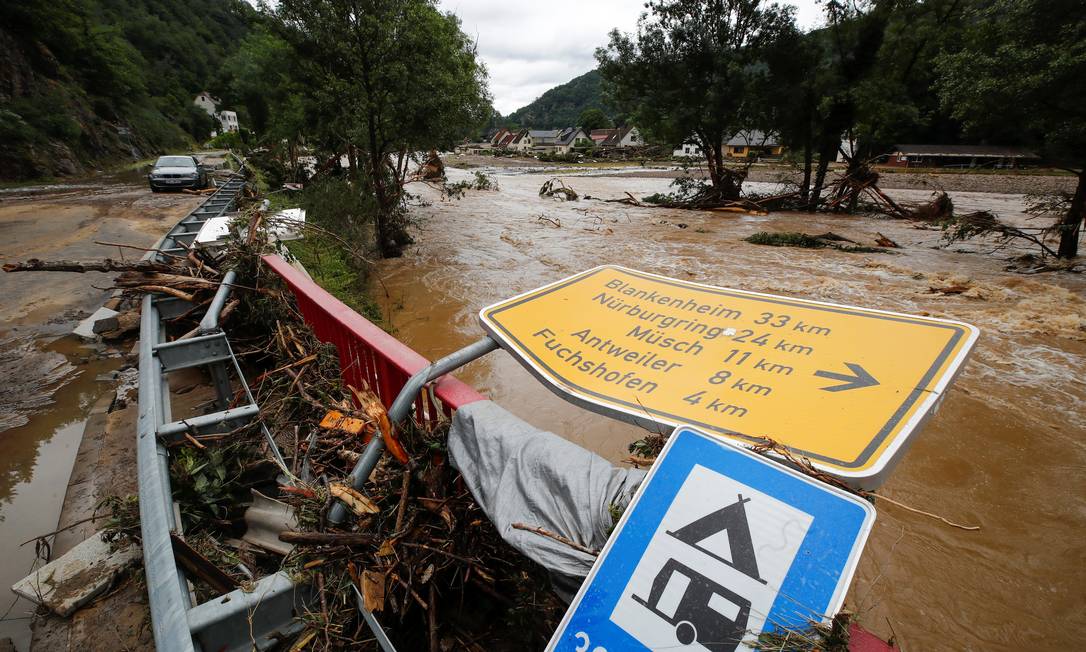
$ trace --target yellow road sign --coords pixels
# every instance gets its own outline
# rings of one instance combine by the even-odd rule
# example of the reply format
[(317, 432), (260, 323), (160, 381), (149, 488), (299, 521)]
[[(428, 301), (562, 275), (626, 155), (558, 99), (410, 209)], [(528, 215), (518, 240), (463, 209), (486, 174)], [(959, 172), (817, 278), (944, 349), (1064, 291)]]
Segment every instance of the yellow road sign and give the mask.
[(678, 280), (615, 266), (602, 266), (482, 309), (482, 326), (510, 352), (561, 395), (585, 407), (640, 423), (693, 424), (718, 434), (750, 441), (769, 438), (808, 458), (817, 466), (860, 487), (878, 486), (903, 452), (910, 436), (937, 405), (977, 339), (977, 328), (963, 323), (721, 288)]

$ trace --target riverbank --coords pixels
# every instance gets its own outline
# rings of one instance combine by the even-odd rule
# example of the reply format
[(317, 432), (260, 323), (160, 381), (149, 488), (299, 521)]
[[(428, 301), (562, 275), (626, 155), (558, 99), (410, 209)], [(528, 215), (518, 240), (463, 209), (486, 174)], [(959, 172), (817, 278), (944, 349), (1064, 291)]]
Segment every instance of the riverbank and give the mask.
[[(881, 189), (940, 190), (1008, 194), (1046, 194), (1075, 191), (1076, 177), (1063, 171), (1049, 169), (1000, 171), (996, 170), (929, 169), (917, 170), (889, 167), (878, 167)], [(498, 157), (478, 155), (454, 155), (446, 157), (446, 165), (467, 169), (491, 168), (494, 173), (501, 174), (506, 170), (531, 172), (541, 174), (586, 174), (619, 175), (640, 178), (673, 179), (688, 173), (692, 176), (705, 178), (706, 174), (703, 167), (695, 166), (684, 172), (674, 161), (604, 161), (576, 164), (546, 163), (530, 158)], [(803, 176), (797, 169), (787, 165), (770, 163), (760, 163), (752, 166), (748, 172), (747, 181), (761, 183), (799, 183)], [(831, 175), (843, 170), (843, 164), (834, 164), (831, 168)]]

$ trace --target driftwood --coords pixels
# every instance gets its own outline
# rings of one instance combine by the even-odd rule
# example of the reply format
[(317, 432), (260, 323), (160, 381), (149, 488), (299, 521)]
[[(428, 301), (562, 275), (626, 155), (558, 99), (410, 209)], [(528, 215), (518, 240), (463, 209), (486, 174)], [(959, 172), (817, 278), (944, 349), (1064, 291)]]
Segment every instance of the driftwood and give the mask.
[[(218, 279), (208, 279), (200, 277), (154, 271), (149, 272), (137, 271), (127, 271), (116, 277), (115, 284), (119, 287), (136, 287), (146, 285), (167, 285), (172, 287), (192, 289), (217, 288), (220, 283)], [(167, 271), (174, 272), (179, 271), (175, 268)]]
[(900, 245), (890, 238), (884, 235), (880, 232), (876, 232), (876, 244), (881, 247), (896, 248), (901, 248)]
[(379, 543), (374, 536), (362, 533), (302, 532), (290, 531), (284, 531), (279, 534), (279, 541), (300, 545), (370, 545)]
[(219, 593), (227, 593), (239, 587), (239, 583), (225, 573), (221, 569), (190, 546), (186, 541), (175, 534), (171, 533), (171, 544), (178, 563), (187, 571), (205, 582)]
[(560, 198), (566, 201), (577, 201), (579, 197), (578, 193), (568, 186), (560, 179), (556, 177), (549, 180), (542, 185), (538, 193), (540, 197), (555, 197)]
[(841, 211), (851, 212), (856, 209), (861, 199), (865, 196), (872, 200), (876, 209), (885, 214), (893, 217), (904, 218), (910, 217), (910, 211), (902, 207), (884, 193), (878, 186), (879, 174), (866, 163), (851, 162), (845, 174), (829, 186), (829, 192), (821, 209), (834, 212)]
[(5, 263), (2, 268), (6, 272), (47, 271), (83, 273), (88, 272), (123, 272), (127, 271), (148, 272), (170, 272), (177, 271), (175, 267), (165, 264), (146, 260), (124, 261), (119, 261), (108, 258), (95, 261), (82, 261), (68, 260), (46, 261), (34, 258), (24, 262), (12, 263)]
[(581, 552), (594, 556), (599, 556), (599, 551), (579, 544), (563, 536), (540, 527), (536, 526), (532, 526), (522, 523), (514, 523), (510, 526), (516, 529), (526, 531), (555, 540)]

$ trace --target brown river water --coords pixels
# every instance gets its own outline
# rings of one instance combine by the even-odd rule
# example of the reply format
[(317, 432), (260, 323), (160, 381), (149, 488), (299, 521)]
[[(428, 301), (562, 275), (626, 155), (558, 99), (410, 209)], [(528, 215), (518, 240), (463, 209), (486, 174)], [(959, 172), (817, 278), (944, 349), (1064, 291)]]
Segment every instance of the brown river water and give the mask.
[[(499, 191), (469, 191), (462, 200), (445, 201), (429, 188), (417, 188), (423, 204), (414, 208), (418, 243), (401, 259), (381, 263), (375, 288), (396, 336), (429, 358), (439, 357), (483, 336), (477, 315), (482, 307), (606, 262), (712, 285), (965, 321), (982, 330), (976, 349), (937, 414), (931, 419), (880, 492), (893, 499), (981, 530), (968, 532), (879, 501), (878, 518), (847, 600), (863, 625), (885, 638), (895, 636), (905, 650), (1081, 649), (1081, 629), (1086, 628), (1086, 409), (1086, 280), (1081, 275), (1050, 273), (1024, 275), (1003, 271), (1014, 250), (992, 253), (991, 243), (940, 247), (940, 232), (886, 219), (791, 213), (752, 216), (642, 208), (586, 200), (564, 203), (538, 197), (537, 190), (549, 176), (498, 170)], [(499, 350), (457, 374), (518, 416), (620, 463), (628, 445), (645, 431), (577, 408), (548, 391), (505, 352)], [(869, 245), (880, 232), (903, 246), (897, 253), (862, 254), (751, 245), (740, 239), (758, 231), (834, 232)], [(667, 190), (668, 179), (595, 173), (562, 177), (581, 195), (612, 198)], [(987, 209), (1014, 223), (1025, 220), (1022, 195), (951, 193), (959, 211)], [(922, 201), (928, 192), (902, 190), (889, 193), (899, 200)], [(969, 286), (963, 294), (943, 295), (932, 287)], [(450, 170), (453, 181), (468, 176), (461, 170)]]

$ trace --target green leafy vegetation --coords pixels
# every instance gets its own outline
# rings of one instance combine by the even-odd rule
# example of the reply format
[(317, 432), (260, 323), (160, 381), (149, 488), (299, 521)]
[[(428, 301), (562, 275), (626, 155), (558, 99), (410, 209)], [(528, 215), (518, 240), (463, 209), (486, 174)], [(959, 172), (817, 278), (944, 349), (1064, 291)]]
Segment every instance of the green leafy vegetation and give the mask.
[(382, 321), (380, 309), (370, 296), (366, 280), (367, 275), (356, 261), (352, 260), (348, 253), (334, 241), (318, 236), (308, 235), (305, 239), (291, 242), (288, 247), (289, 251), (306, 269), (319, 285), (345, 304), (371, 321), (378, 323)]
[(886, 249), (855, 244), (841, 244), (845, 242), (852, 242), (831, 234), (825, 234), (818, 236), (813, 236), (799, 232), (759, 232), (743, 239), (751, 244), (781, 247), (791, 247), (817, 249), (830, 248), (849, 253), (889, 253)]
[(443, 194), (450, 199), (461, 199), (467, 190), (480, 190), (484, 191), (495, 190), (499, 190), (498, 184), (488, 175), (481, 171), (473, 171), (473, 179), (444, 184)]
[(0, 149), (0, 178), (27, 178), (83, 172), (87, 165), (124, 157), (145, 157), (207, 138), (216, 121), (191, 103), (197, 93), (204, 90), (218, 67), (258, 18), (254, 9), (241, 0), (189, 0), (181, 4), (165, 0), (30, 0), (0, 4), (0, 43), (6, 59), (0, 73), (0, 135), (6, 146)]
[(772, 246), (781, 246), (818, 249), (826, 247), (826, 243), (812, 236), (803, 233), (795, 232), (780, 232), (776, 233), (764, 232), (759, 232), (743, 239), (747, 242), (754, 244)]
[(766, 74), (763, 62), (767, 53), (778, 40), (795, 31), (792, 11), (775, 4), (763, 4), (758, 0), (741, 0), (729, 3), (701, 2), (689, 0), (660, 0), (648, 3), (635, 36), (612, 31), (608, 45), (597, 50), (596, 55), (608, 93), (616, 105), (631, 111), (638, 126), (661, 141), (676, 144), (693, 137), (707, 157), (707, 169), (714, 189), (724, 201), (738, 199), (745, 174), (725, 167), (723, 146), (736, 133), (760, 119), (759, 99), (754, 90)]
[(1077, 188), (1056, 227), (1059, 235), (1058, 257), (1071, 259), (1078, 254), (1079, 235), (1086, 210), (1086, 83), (1086, 30), (1081, 3), (1074, 0), (997, 0), (970, 6), (962, 51), (942, 54), (937, 58), (938, 86), (944, 107), (974, 134), (998, 134), (1005, 138), (1042, 144), (1046, 157), (1074, 169), (1078, 177)]
[[(340, 178), (326, 178), (311, 185), (294, 200), (281, 200), (274, 202), (273, 209), (280, 209), (300, 206), (306, 210), (307, 228), (304, 239), (290, 242), (287, 248), (290, 254), (297, 259), (324, 289), (362, 315), (375, 322), (381, 322), (380, 309), (370, 295), (368, 284), (370, 266), (362, 252), (372, 239), (374, 204), (366, 194), (357, 192), (347, 180)], [(284, 197), (280, 193), (272, 197)]]
[(180, 503), (182, 515), (186, 522), (186, 531), (200, 528), (227, 520), (231, 513), (238, 510), (245, 497), (238, 481), (244, 470), (245, 464), (251, 457), (251, 449), (242, 445), (201, 448), (180, 447), (170, 467), (172, 485), (176, 500)]
[(457, 16), (440, 12), (431, 0), (364, 0), (353, 3), (326, 3), (315, 0), (281, 0), (272, 14), (277, 26), (293, 49), (299, 64), (300, 79), (312, 95), (317, 135), (338, 151), (346, 149), (350, 162), (350, 176), (373, 201), (374, 235), (378, 252), (385, 257), (399, 256), (412, 241), (407, 231), (404, 183), (412, 153), (434, 149), (446, 150), (465, 135), (479, 130), (489, 117), (490, 102), (485, 68), (477, 61), (474, 42), (462, 31)]

